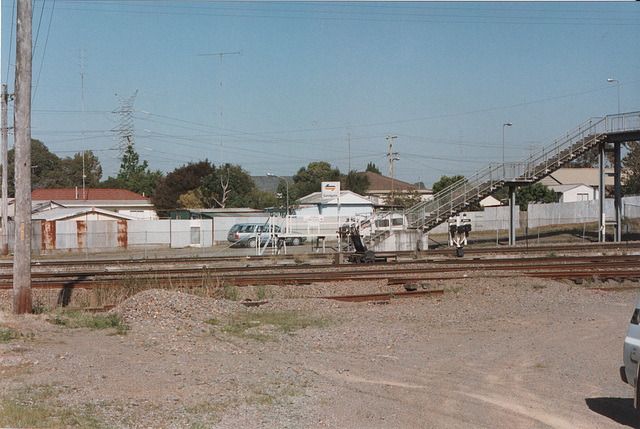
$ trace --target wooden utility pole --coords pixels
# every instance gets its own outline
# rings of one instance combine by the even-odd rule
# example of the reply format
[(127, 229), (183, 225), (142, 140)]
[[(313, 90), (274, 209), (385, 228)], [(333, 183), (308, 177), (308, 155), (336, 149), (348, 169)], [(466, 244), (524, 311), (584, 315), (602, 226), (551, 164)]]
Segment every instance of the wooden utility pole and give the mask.
[(2, 85), (2, 92), (1, 108), (2, 120), (2, 143), (1, 153), (2, 159), (2, 182), (1, 189), (2, 193), (1, 242), (0, 240), (2, 257), (8, 255), (8, 171), (8, 101), (10, 97), (7, 91), (7, 85)]
[(15, 140), (14, 144), (15, 154), (15, 214), (14, 221), (15, 229), (13, 275), (14, 311), (17, 314), (31, 313), (32, 306), (31, 297), (31, 95), (32, 73), (32, 9), (31, 0), (18, 0), (17, 5), (16, 46), (16, 54), (14, 120)]
[(392, 186), (391, 193), (395, 192), (394, 191), (393, 187), (394, 183), (393, 178), (394, 180), (393, 165), (395, 160), (400, 160), (395, 155), (399, 154), (397, 152), (393, 152), (393, 139), (397, 139), (397, 136), (388, 136), (389, 144), (389, 163), (390, 177), (392, 181)]

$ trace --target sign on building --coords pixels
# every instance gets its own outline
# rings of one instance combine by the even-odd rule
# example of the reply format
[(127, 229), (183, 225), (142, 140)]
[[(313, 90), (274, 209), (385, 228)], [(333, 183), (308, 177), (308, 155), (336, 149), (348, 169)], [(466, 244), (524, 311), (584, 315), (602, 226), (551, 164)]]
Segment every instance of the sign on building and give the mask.
[(340, 182), (322, 182), (322, 198), (328, 198), (339, 197), (340, 193)]

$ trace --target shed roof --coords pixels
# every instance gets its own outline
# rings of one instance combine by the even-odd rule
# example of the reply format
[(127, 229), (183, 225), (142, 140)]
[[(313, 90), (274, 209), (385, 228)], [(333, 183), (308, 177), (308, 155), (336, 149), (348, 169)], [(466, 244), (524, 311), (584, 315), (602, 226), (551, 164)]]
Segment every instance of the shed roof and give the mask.
[[(311, 204), (337, 205), (338, 201), (337, 197), (327, 197), (323, 198), (321, 192), (314, 192), (298, 200), (300, 205)], [(348, 190), (340, 192), (340, 204), (350, 204), (371, 205), (374, 203), (367, 198)]]
[(564, 193), (573, 189), (579, 188), (582, 187), (589, 189), (591, 192), (595, 189), (590, 186), (582, 184), (569, 184), (567, 185), (549, 185), (548, 187), (554, 191), (560, 193)]
[[(583, 184), (596, 187), (599, 186), (599, 168), (561, 168), (539, 181), (546, 186), (555, 185)], [(614, 185), (614, 178), (608, 173), (613, 173), (614, 169), (612, 168), (605, 168), (605, 185)]]
[(69, 219), (87, 214), (95, 213), (111, 217), (115, 219), (133, 220), (133, 217), (110, 211), (92, 207), (78, 207), (74, 208), (56, 208), (39, 212), (32, 214), (32, 219), (37, 220), (52, 221)]

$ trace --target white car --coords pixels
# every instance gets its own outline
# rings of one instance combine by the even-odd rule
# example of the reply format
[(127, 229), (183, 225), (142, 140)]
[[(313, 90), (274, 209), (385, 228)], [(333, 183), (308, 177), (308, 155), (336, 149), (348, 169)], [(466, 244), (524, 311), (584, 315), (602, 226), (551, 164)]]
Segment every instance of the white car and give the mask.
[(629, 384), (634, 387), (634, 408), (639, 409), (640, 405), (639, 358), (640, 360), (640, 301), (638, 301), (629, 326), (624, 345), (623, 356), (624, 365), (620, 369), (622, 381)]

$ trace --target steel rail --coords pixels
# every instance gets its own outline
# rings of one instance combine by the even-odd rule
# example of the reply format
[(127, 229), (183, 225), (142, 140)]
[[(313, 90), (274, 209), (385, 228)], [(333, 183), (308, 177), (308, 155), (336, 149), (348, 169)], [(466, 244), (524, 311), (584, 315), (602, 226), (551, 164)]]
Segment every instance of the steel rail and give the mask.
[[(251, 277), (268, 275), (287, 276), (294, 277), (319, 272), (323, 277), (328, 270), (348, 275), (356, 275), (364, 271), (369, 274), (384, 274), (390, 271), (399, 272), (409, 272), (413, 270), (425, 271), (460, 270), (471, 270), (478, 269), (480, 265), (486, 270), (510, 269), (515, 266), (520, 270), (524, 268), (538, 268), (542, 266), (552, 266), (567, 265), (583, 266), (597, 264), (612, 264), (630, 266), (640, 265), (640, 256), (630, 255), (594, 255), (590, 256), (563, 256), (550, 258), (546, 257), (480, 259), (419, 260), (361, 265), (356, 264), (290, 265), (241, 267), (216, 267), (156, 268), (112, 270), (101, 269), (86, 271), (44, 271), (32, 273), (32, 279), (75, 278), (129, 277), (170, 276), (176, 275), (201, 277), (203, 275), (220, 276)], [(11, 274), (0, 274), (0, 282), (8, 280), (12, 278)]]
[[(33, 270), (45, 267), (70, 267), (84, 266), (101, 267), (107, 265), (127, 266), (142, 265), (146, 266), (158, 264), (166, 265), (170, 264), (193, 265), (212, 263), (253, 263), (263, 261), (274, 261), (274, 256), (230, 256), (149, 258), (131, 259), (120, 259), (62, 260), (34, 259), (32, 263)], [(464, 252), (467, 257), (471, 255), (496, 254), (506, 255), (526, 253), (559, 252), (564, 253), (578, 251), (597, 251), (608, 250), (631, 251), (635, 249), (640, 250), (640, 242), (622, 242), (620, 243), (594, 243), (572, 244), (515, 246), (503, 247), (465, 247)], [(388, 252), (377, 252), (382, 255), (392, 254), (408, 258), (426, 258), (431, 262), (431, 256), (455, 256), (457, 249), (447, 248), (437, 248), (418, 252), (412, 251)], [(306, 255), (311, 259), (330, 260), (336, 253), (321, 254), (312, 253)], [(0, 261), (0, 269), (10, 270), (13, 265), (12, 261)], [(283, 260), (293, 260), (296, 255), (282, 255), (277, 257)], [(460, 258), (461, 262), (467, 258)]]
[[(572, 275), (585, 277), (594, 276), (623, 276), (635, 279), (640, 271), (640, 257), (628, 256), (592, 256), (587, 258), (530, 258), (526, 261), (522, 259), (498, 259), (462, 265), (458, 263), (435, 266), (427, 263), (383, 264), (290, 267), (286, 270), (281, 267), (259, 267), (227, 270), (195, 269), (142, 270), (133, 272), (38, 273), (31, 282), (36, 287), (88, 287), (120, 283), (125, 278), (132, 278), (138, 281), (173, 282), (194, 283), (205, 281), (224, 282), (237, 285), (259, 284), (267, 282), (276, 283), (303, 284), (317, 282), (355, 280), (377, 280), (386, 279), (390, 282), (399, 282), (426, 278), (436, 275), (459, 273), (495, 272), (509, 271), (510, 275), (517, 274), (531, 276), (550, 276), (554, 273), (564, 276)], [(13, 287), (6, 277), (0, 283), (0, 289), (7, 289)]]

